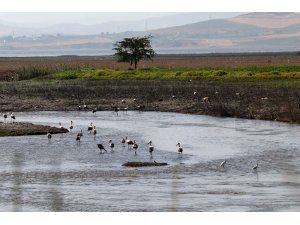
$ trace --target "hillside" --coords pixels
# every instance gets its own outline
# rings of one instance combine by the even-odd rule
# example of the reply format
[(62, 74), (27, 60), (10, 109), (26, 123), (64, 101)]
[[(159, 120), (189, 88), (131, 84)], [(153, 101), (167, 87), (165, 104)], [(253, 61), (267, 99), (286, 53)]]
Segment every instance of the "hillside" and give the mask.
[(228, 21), (240, 23), (253, 25), (258, 27), (271, 28), (281, 28), (290, 26), (296, 24), (300, 24), (300, 14), (298, 13), (278, 12), (267, 12), (265, 13), (250, 13), (227, 19)]
[[(0, 38), (0, 55), (4, 56), (39, 55), (95, 55), (112, 54), (113, 44), (125, 37), (140, 36), (152, 34), (153, 38), (153, 46), (157, 53), (194, 53), (229, 52), (253, 52), (298, 51), (300, 48), (300, 14), (296, 13), (250, 13), (227, 19), (216, 19), (204, 21), (183, 25), (145, 31), (131, 31), (111, 34), (99, 32), (99, 35), (71, 35), (53, 34), (34, 36), (27, 36), (25, 35), (17, 37), (7, 36)], [(74, 32), (78, 28), (76, 24), (72, 25)]]

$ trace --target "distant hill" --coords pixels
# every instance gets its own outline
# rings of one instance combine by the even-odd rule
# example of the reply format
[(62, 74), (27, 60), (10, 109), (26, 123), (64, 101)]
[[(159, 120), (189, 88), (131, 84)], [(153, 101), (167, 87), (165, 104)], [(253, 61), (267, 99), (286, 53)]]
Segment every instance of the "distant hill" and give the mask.
[[(0, 55), (18, 54), (57, 55), (71, 54), (86, 55), (112, 54), (113, 44), (125, 37), (140, 36), (152, 34), (153, 38), (152, 42), (153, 46), (157, 53), (200, 53), (233, 52), (296, 51), (300, 50), (300, 13), (248, 13), (230, 18), (222, 19), (214, 19), (192, 23), (188, 24), (157, 29), (148, 29), (137, 31), (132, 31), (113, 33), (100, 32), (102, 27), (95, 25), (89, 28), (100, 31), (98, 34), (90, 34), (85, 30), (87, 26), (80, 26), (77, 24), (61, 25), (60, 29), (68, 30), (75, 33), (79, 27), (82, 33), (80, 35), (52, 34), (47, 34), (35, 36), (22, 36), (16, 37), (8, 36), (0, 38)], [(180, 13), (177, 19), (182, 17)], [(1, 27), (4, 29), (10, 29), (7, 27)]]
[(281, 28), (289, 26), (296, 24), (300, 24), (300, 15), (299, 13), (279, 12), (267, 12), (263, 13), (250, 13), (231, 18), (227, 19), (228, 21), (240, 23), (253, 25), (258, 27), (271, 28)]
[(157, 48), (166, 48), (167, 46), (180, 49), (180, 52), (184, 48), (193, 48), (193, 51), (204, 52), (219, 52), (254, 51), (291, 51), (300, 49), (300, 42), (294, 41), (300, 39), (300, 14), (296, 13), (248, 13), (228, 19), (217, 19), (180, 26), (161, 29), (151, 31), (150, 33), (154, 35)]

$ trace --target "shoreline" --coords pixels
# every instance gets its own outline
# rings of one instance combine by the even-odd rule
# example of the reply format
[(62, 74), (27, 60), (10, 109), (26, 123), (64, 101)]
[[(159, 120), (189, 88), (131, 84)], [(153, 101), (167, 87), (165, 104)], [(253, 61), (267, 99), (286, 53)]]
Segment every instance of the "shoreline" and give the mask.
[[(300, 124), (300, 91), (296, 88), (274, 87), (263, 87), (255, 85), (231, 84), (224, 84), (200, 82), (174, 81), (163, 82), (159, 81), (114, 81), (101, 80), (97, 81), (78, 81), (78, 85), (67, 81), (60, 81), (58, 88), (55, 82), (53, 87), (46, 82), (42, 82), (34, 86), (17, 86), (12, 83), (7, 83), (6, 87), (10, 85), (9, 90), (0, 96), (1, 113), (6, 112), (49, 111), (77, 111), (79, 104), (83, 108), (84, 103), (89, 107), (88, 111), (92, 113), (92, 109), (97, 108), (97, 111), (113, 111), (118, 108), (121, 112), (126, 107), (128, 111), (132, 110), (149, 111), (172, 112), (223, 117), (233, 117), (245, 119), (255, 119), (276, 121)], [(206, 102), (201, 99), (208, 97), (209, 101)], [(198, 92), (194, 96), (194, 90)], [(130, 86), (133, 82), (134, 86)]]
[[(64, 56), (64, 57), (13, 58), (0, 58), (0, 114), (4, 112), (49, 111), (77, 111), (79, 104), (82, 108), (85, 102), (88, 106), (90, 111), (95, 108), (100, 111), (105, 110), (113, 111), (117, 108), (126, 108), (130, 110), (172, 112), (223, 117), (232, 117), (246, 119), (256, 119), (300, 124), (300, 99), (299, 78), (293, 78), (293, 70), (287, 72), (289, 79), (284, 78), (284, 74), (277, 71), (272, 71), (276, 77), (272, 80), (256, 80), (251, 76), (248, 81), (237, 81), (233, 79), (229, 81), (215, 81), (195, 78), (191, 83), (187, 80), (180, 80), (180, 76), (173, 80), (144, 80), (134, 79), (130, 80), (114, 79), (100, 79), (94, 80), (86, 78), (82, 79), (59, 80), (35, 79), (20, 81), (15, 79), (14, 75), (19, 68), (32, 66), (51, 67), (59, 65), (64, 65), (71, 68), (89, 65), (96, 68), (112, 68), (116, 70), (124, 68), (125, 73), (130, 65), (126, 63), (119, 63), (111, 58), (91, 57), (83, 57), (79, 56), (73, 57)], [(243, 53), (230, 55), (223, 54), (201, 55), (167, 55), (154, 58), (154, 61), (141, 61), (139, 67), (143, 68), (217, 68), (248, 66), (300, 65), (300, 56), (296, 53), (282, 53), (252, 54)], [(210, 101), (202, 101), (206, 96)]]
[(64, 128), (60, 128), (43, 125), (39, 125), (35, 124), (22, 122), (4, 123), (0, 122), (0, 137), (12, 136), (16, 136), (35, 135), (45, 135), (49, 132), (52, 134), (65, 133), (69, 132), (68, 130)]

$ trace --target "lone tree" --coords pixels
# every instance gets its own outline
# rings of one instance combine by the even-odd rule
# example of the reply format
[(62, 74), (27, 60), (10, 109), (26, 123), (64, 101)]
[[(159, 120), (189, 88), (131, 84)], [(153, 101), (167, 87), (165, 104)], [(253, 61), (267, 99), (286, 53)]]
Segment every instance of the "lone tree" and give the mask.
[(133, 63), (136, 70), (138, 62), (142, 59), (151, 59), (151, 61), (155, 54), (155, 52), (151, 46), (151, 40), (152, 36), (150, 34), (149, 36), (139, 37), (125, 38), (121, 41), (114, 44), (116, 47), (112, 49), (118, 51), (113, 55), (117, 58), (118, 62), (129, 62), (132, 67)]

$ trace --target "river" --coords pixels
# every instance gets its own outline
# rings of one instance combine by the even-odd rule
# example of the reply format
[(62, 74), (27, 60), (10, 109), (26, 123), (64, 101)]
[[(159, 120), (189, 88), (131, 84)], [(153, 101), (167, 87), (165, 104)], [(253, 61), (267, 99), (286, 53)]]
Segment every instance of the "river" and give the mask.
[[(64, 127), (68, 128), (72, 119), (75, 128), (67, 134), (55, 134), (50, 141), (44, 136), (0, 137), (0, 211), (147, 211), (300, 211), (300, 126), (277, 122), (215, 117), (174, 113), (148, 112), (135, 112), (131, 111), (118, 113), (106, 111), (98, 112), (94, 115), (90, 112), (80, 111), (76, 112), (27, 112), (15, 114), (18, 121), (57, 126), (61, 122)], [(121, 165), (129, 161), (168, 162), (168, 167), (126, 168)], [(127, 137), (139, 144), (137, 154), (126, 146), (122, 146), (121, 139)], [(97, 132), (95, 136), (86, 131), (91, 122), (96, 126)], [(100, 155), (97, 146), (101, 142), (109, 152)], [(149, 153), (147, 143), (151, 140), (155, 149), (152, 158)], [(82, 128), (83, 134), (80, 143), (76, 143), (76, 135)], [(178, 154), (176, 145), (179, 141), (183, 149), (182, 158)], [(111, 150), (108, 143), (110, 138), (116, 146)], [(227, 162), (224, 168), (218, 166), (226, 158)], [(252, 170), (258, 160), (258, 170)]]

